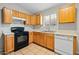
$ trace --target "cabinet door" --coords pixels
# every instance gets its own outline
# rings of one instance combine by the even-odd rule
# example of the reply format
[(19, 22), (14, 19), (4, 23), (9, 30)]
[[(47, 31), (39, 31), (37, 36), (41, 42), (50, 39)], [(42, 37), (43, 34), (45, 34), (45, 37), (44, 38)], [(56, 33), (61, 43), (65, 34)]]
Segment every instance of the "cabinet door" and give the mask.
[(7, 36), (6, 34), (4, 41), (4, 49), (5, 53), (8, 53), (14, 50), (14, 36), (13, 35)]
[(29, 43), (32, 43), (33, 41), (33, 32), (29, 32)]
[(22, 15), (20, 16), (18, 17), (21, 18), (25, 19), (25, 14), (21, 12), (18, 12)]
[(4, 7), (3, 10), (3, 23), (9, 24), (12, 23), (12, 11), (9, 9)]
[(7, 39), (7, 48), (8, 52), (10, 52), (14, 50), (14, 41), (13, 37), (11, 37)]
[(40, 36), (39, 32), (37, 32), (36, 37), (36, 43), (39, 44), (41, 43), (39, 42), (40, 40)]
[(70, 5), (69, 7), (61, 8), (59, 10), (59, 21), (60, 25), (62, 23), (72, 23), (76, 22), (76, 8), (74, 4)]
[(17, 17), (21, 16), (20, 15), (20, 13), (18, 11), (14, 10), (12, 12), (12, 16)]
[(40, 20), (41, 22), (40, 15), (37, 15), (36, 18), (36, 24), (39, 25), (40, 25)]
[(53, 50), (54, 48), (54, 41), (53, 34), (48, 34), (47, 37), (47, 48), (48, 48)]
[(46, 33), (43, 33), (43, 37), (44, 35), (43, 40), (44, 40), (43, 45), (45, 47), (47, 47), (47, 38)]
[(44, 46), (42, 45), (44, 45), (44, 40), (43, 33), (40, 33), (40, 45)]
[(31, 16), (26, 14), (26, 18), (25, 16), (26, 20), (26, 25), (30, 25), (31, 23)]
[(37, 43), (37, 33), (35, 32), (33, 32), (33, 37), (34, 43)]
[(34, 16), (31, 16), (31, 25), (36, 25), (36, 15), (32, 15)]

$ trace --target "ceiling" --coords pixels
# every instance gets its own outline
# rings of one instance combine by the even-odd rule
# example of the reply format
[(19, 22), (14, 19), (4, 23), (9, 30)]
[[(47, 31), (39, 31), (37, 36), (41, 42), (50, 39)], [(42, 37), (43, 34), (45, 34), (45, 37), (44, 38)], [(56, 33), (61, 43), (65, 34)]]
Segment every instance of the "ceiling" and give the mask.
[(27, 4), (22, 3), (24, 4), (20, 4), (18, 5), (22, 7), (30, 12), (34, 13), (45, 10), (52, 7), (59, 4), (55, 3), (25, 3)]
[[(0, 4), (0, 8), (7, 6), (5, 7), (8, 7), (18, 9), (21, 9), (29, 12), (34, 13), (45, 10), (49, 8), (53, 7), (60, 4), (61, 3), (2, 3)], [(17, 7), (18, 7), (19, 8), (17, 8)]]

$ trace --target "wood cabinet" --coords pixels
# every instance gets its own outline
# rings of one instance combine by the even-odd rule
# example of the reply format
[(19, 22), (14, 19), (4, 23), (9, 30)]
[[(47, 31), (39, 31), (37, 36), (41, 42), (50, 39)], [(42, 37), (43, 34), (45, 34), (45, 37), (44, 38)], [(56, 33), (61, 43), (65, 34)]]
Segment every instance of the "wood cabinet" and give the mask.
[(47, 36), (47, 48), (55, 50), (54, 49), (54, 35), (52, 34), (47, 34), (46, 38)]
[(12, 16), (17, 17), (19, 17), (19, 11), (13, 10), (12, 11)]
[(4, 38), (4, 52), (7, 53), (8, 53), (14, 50), (14, 35), (13, 34), (11, 35), (5, 35)]
[(36, 43), (49, 49), (54, 50), (54, 35), (49, 33), (44, 33), (38, 32), (34, 32), (33, 37), (34, 35), (33, 40), (34, 38), (34, 43)]
[(33, 42), (33, 32), (29, 32), (29, 44)]
[(36, 15), (36, 24), (39, 25), (41, 24), (41, 15)]
[(12, 11), (9, 9), (5, 7), (2, 9), (2, 16), (3, 20), (2, 18), (3, 23), (8, 24), (12, 23)]
[(73, 4), (67, 7), (64, 7), (59, 9), (59, 15), (58, 13), (59, 18), (59, 22), (60, 24), (65, 23), (72, 23), (76, 22), (76, 9), (75, 4)]
[(30, 15), (26, 15), (25, 19), (26, 17), (26, 23), (25, 24), (27, 25), (31, 25), (31, 16)]
[(32, 15), (31, 18), (30, 22), (32, 26), (33, 25), (40, 25), (41, 22), (39, 21), (41, 21), (40, 16), (41, 15)]
[(25, 19), (26, 18), (26, 14), (22, 12), (14, 10), (12, 10), (12, 16)]
[(36, 15), (32, 15), (31, 18), (30, 22), (32, 26), (33, 25), (36, 25)]
[(25, 13), (20, 12), (15, 10), (12, 11), (12, 16), (20, 18), (22, 18), (26, 19), (25, 25), (40, 25), (40, 15), (29, 15)]

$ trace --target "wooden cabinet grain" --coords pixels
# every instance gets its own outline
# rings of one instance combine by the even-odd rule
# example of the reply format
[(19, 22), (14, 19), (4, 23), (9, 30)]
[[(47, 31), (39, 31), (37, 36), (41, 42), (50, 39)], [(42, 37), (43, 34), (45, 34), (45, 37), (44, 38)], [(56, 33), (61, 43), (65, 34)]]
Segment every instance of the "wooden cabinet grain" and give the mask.
[(59, 18), (59, 22), (60, 24), (65, 23), (72, 23), (76, 22), (76, 9), (75, 4), (73, 4), (67, 7), (61, 8), (59, 10), (59, 15), (58, 13)]
[(31, 18), (30, 23), (31, 21), (31, 25), (36, 25), (36, 15), (32, 15)]
[(31, 16), (26, 14), (25, 18), (26, 20), (26, 25), (31, 25)]
[(40, 15), (31, 15), (31, 20), (30, 21), (31, 25), (40, 25), (40, 20), (41, 22)]
[(12, 11), (9, 9), (5, 7), (2, 9), (3, 21), (2, 19), (3, 23), (8, 24), (12, 23)]
[(41, 23), (41, 16), (40, 15), (36, 15), (36, 25), (40, 25)]
[(33, 42), (33, 32), (29, 32), (29, 44)]
[(12, 16), (17, 17), (19, 17), (20, 16), (19, 11), (13, 10), (12, 11)]
[(34, 42), (40, 45), (52, 50), (54, 50), (54, 34), (50, 33), (44, 33), (38, 32), (34, 32), (33, 37), (34, 35)]
[(14, 50), (14, 35), (8, 35), (10, 36), (5, 35), (4, 38), (4, 52), (7, 53), (8, 53)]
[(47, 37), (47, 48), (54, 50), (54, 35), (52, 34), (48, 34)]

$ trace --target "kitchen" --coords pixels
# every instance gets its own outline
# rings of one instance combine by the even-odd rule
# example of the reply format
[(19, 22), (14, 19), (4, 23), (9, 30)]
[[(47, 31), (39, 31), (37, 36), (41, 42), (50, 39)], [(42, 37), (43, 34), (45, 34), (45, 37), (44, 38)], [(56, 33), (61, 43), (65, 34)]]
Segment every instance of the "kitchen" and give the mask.
[[(45, 55), (45, 54), (48, 55), (61, 55), (59, 54), (64, 55), (64, 54), (67, 55), (75, 55), (79, 54), (79, 44), (78, 35), (79, 29), (78, 25), (79, 25), (78, 21), (79, 7), (78, 8), (79, 4), (78, 3), (74, 4), (73, 2), (73, 4), (63, 3), (37, 3), (39, 4), (31, 3), (13, 3), (11, 4), (7, 3), (3, 3), (1, 4), (0, 5), (0, 53), (4, 55), (4, 54), (7, 55), (20, 55), (18, 54), (27, 55), (42, 55), (40, 54)], [(24, 39), (23, 44), (17, 42), (22, 41), (23, 38), (23, 41)], [(29, 11), (31, 12), (28, 12)], [(35, 49), (36, 48), (38, 49)]]

